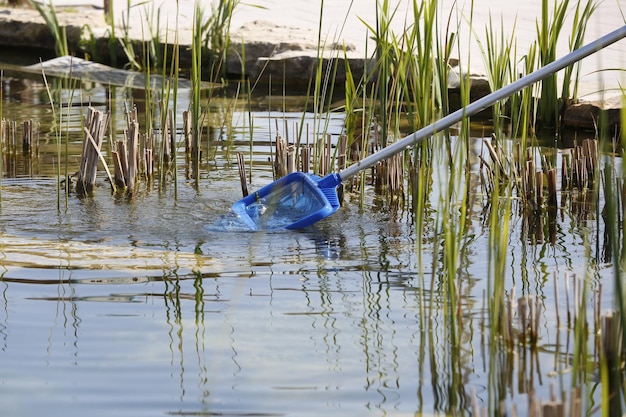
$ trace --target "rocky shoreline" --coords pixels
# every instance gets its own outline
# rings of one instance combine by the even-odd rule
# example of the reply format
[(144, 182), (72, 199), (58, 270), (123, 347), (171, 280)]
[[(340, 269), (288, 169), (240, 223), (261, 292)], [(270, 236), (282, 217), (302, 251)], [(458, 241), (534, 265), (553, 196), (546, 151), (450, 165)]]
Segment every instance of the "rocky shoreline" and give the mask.
[[(231, 53), (226, 64), (228, 74), (234, 78), (245, 75), (255, 79), (285, 80), (293, 89), (307, 84), (317, 61), (317, 34), (310, 31), (263, 21), (248, 22), (231, 33)], [(39, 62), (39, 54), (46, 52), (53, 55), (55, 47), (54, 40), (44, 20), (36, 10), (21, 8), (0, 7), (0, 48), (18, 48), (23, 53), (33, 52), (33, 64)], [(91, 7), (57, 8), (56, 15), (60, 25), (65, 30), (69, 49), (79, 56), (85, 56), (84, 39), (88, 34), (93, 45), (100, 54), (99, 59), (106, 63), (111, 62), (109, 39), (111, 30), (105, 20), (103, 10)], [(622, 104), (621, 95), (599, 101), (582, 101), (567, 107), (564, 117), (565, 127), (578, 130), (594, 130), (600, 115), (604, 113), (611, 129), (618, 129)], [(345, 77), (345, 57), (356, 80), (362, 75), (368, 63), (353, 45), (334, 44), (324, 46), (324, 58), (328, 60), (340, 58), (335, 79), (342, 84)], [(191, 29), (178, 29), (177, 37), (180, 47), (180, 60), (183, 67), (192, 60), (187, 45), (191, 45)], [(486, 78), (479, 75), (472, 75), (471, 100), (482, 97), (490, 92)], [(461, 105), (455, 92), (459, 85), (450, 85), (451, 106), (454, 110)], [(143, 35), (137, 28), (133, 28), (128, 35), (140, 44)], [(123, 62), (125, 55), (119, 42), (116, 49), (117, 62)], [(245, 63), (241, 58), (245, 49)], [(175, 39), (172, 35), (166, 39)], [(7, 62), (6, 56), (2, 61)]]

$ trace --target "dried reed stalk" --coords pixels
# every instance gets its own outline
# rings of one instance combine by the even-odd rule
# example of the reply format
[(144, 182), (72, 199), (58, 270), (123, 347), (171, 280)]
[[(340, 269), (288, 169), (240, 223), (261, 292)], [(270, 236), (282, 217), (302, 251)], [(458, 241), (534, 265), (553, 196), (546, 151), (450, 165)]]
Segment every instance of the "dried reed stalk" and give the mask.
[(128, 163), (124, 170), (127, 193), (132, 194), (134, 191), (137, 180), (137, 176), (139, 171), (139, 140), (140, 136), (139, 129), (139, 124), (137, 120), (133, 120), (128, 132), (127, 143), (127, 148), (128, 154), (127, 159)]
[(287, 164), (288, 142), (280, 136), (278, 132), (276, 136), (275, 147), (274, 173), (276, 179), (280, 178), (284, 176), (288, 173)]
[(502, 178), (507, 179), (508, 175), (504, 168), (503, 163), (498, 153), (491, 143), (491, 141), (485, 139), (483, 142), (487, 148), (491, 158), (498, 168), (500, 174)]
[(553, 168), (548, 171), (547, 179), (548, 185), (548, 205), (551, 206), (556, 207), (557, 203), (557, 168)]
[(144, 171), (146, 180), (151, 181), (154, 177), (154, 151), (155, 135), (152, 130), (143, 137), (145, 138), (144, 143), (143, 149)]
[(23, 154), (25, 156), (31, 156), (33, 152), (32, 153), (33, 143), (33, 123), (30, 119), (23, 122), (22, 146)]
[(17, 160), (16, 137), (16, 133), (17, 121), (10, 121), (6, 119), (2, 119), (0, 122), (0, 153), (5, 163), (2, 170), (6, 170), (9, 175), (13, 176), (17, 175)]
[(125, 187), (128, 195), (134, 192), (139, 171), (140, 156), (139, 149), (140, 136), (139, 129), (139, 124), (137, 120), (136, 108), (131, 114), (128, 120), (128, 127), (125, 131), (125, 139), (118, 140), (116, 146), (116, 151), (113, 152), (114, 157), (115, 179), (115, 184), (121, 188)]
[(247, 182), (245, 170), (245, 163), (243, 154), (241, 152), (237, 152), (237, 157), (238, 167), (243, 197), (247, 197), (249, 193), (247, 185)]
[(301, 168), (302, 172), (308, 173), (310, 169), (310, 165), (311, 151), (310, 147), (307, 144), (306, 146), (302, 146), (300, 150), (300, 156)]
[(115, 187), (101, 152), (101, 148), (105, 135), (109, 119), (109, 114), (95, 109), (89, 106), (84, 128), (85, 134), (80, 166), (77, 181), (76, 192), (80, 194), (87, 194), (93, 191), (96, 179), (98, 159), (101, 159), (111, 182), (111, 186)]
[(316, 154), (318, 159), (318, 165), (317, 174), (321, 176), (327, 175), (330, 171), (331, 164), (332, 148), (331, 136), (329, 133), (326, 137), (320, 138), (317, 142), (317, 150)]
[(535, 201), (536, 207), (537, 209), (541, 207), (543, 203), (543, 172), (541, 171), (536, 171), (535, 174)]
[(348, 149), (347, 142), (348, 144), (348, 139), (347, 135), (343, 134), (339, 137), (338, 145), (337, 162), (337, 167), (340, 171), (346, 168), (347, 160), (347, 153)]
[(193, 148), (193, 140), (192, 127), (193, 125), (192, 112), (188, 111), (183, 111), (183, 134), (185, 141), (185, 150), (187, 155), (191, 155)]
[(119, 140), (116, 144), (116, 150), (112, 152), (113, 157), (114, 169), (114, 180), (117, 187), (122, 188), (126, 187), (124, 172), (124, 168), (127, 164), (126, 158), (127, 158), (126, 146), (124, 140)]

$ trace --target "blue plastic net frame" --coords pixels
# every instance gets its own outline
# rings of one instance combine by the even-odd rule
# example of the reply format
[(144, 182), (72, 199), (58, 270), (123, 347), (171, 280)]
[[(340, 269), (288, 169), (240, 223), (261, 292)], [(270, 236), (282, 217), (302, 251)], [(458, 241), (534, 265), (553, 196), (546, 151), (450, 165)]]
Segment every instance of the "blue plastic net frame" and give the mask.
[[(317, 176), (300, 172), (294, 172), (283, 177), (236, 202), (232, 207), (233, 212), (252, 230), (301, 229), (309, 226), (333, 214), (339, 208), (339, 202), (336, 191), (336, 186), (341, 179), (335, 174), (331, 174), (322, 179)], [(319, 186), (324, 183), (324, 187)]]

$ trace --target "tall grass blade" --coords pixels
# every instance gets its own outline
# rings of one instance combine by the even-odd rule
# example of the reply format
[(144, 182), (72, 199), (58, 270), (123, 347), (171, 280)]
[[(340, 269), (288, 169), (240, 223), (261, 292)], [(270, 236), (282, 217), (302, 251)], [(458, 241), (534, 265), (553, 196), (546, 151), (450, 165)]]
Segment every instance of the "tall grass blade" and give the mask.
[(30, 5), (37, 10), (44, 20), (54, 39), (55, 43), (55, 52), (57, 56), (65, 56), (69, 55), (69, 49), (65, 27), (61, 27), (59, 23), (53, 3), (50, 1), (47, 7), (33, 0), (29, 0)]

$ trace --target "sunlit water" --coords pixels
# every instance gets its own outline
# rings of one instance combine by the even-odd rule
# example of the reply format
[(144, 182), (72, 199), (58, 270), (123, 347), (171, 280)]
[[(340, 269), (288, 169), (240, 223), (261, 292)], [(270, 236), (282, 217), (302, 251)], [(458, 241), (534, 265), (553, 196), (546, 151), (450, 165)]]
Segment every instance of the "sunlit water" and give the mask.
[[(556, 328), (556, 317), (566, 318), (565, 277), (587, 277), (591, 290), (604, 286), (601, 311), (611, 308), (612, 271), (600, 220), (602, 205), (581, 201), (565, 205), (552, 222), (520, 216), (514, 207), (507, 251), (505, 289), (518, 295), (535, 294), (542, 298), (540, 349), (535, 358), (521, 347), (514, 364), (493, 363), (499, 356), (489, 350), (484, 303), (489, 277), (489, 217), (483, 200), (471, 201), (472, 213), (458, 273), (460, 324), (455, 344), (450, 327), (449, 290), (432, 266), (441, 267), (442, 231), (435, 228), (436, 207), (431, 207), (424, 236), (416, 236), (413, 219), (407, 212), (390, 210), (369, 188), (362, 210), (357, 197), (349, 197), (338, 213), (302, 231), (275, 230), (251, 232), (229, 209), (241, 194), (234, 152), (250, 153), (248, 114), (234, 111), (235, 143), (221, 137), (212, 162), (204, 166), (197, 190), (180, 172), (176, 188), (142, 190), (133, 200), (112, 196), (102, 174), (93, 197), (57, 196), (56, 145), (44, 126), (40, 163), (15, 167), (19, 175), (4, 172), (0, 197), (0, 399), (6, 416), (118, 415), (122, 416), (191, 415), (381, 416), (462, 414), (471, 411), (473, 394), (482, 408), (494, 400), (493, 381), (501, 381), (501, 398), (525, 415), (528, 387), (534, 387), (539, 398), (548, 400), (550, 385), (569, 387), (572, 347), (566, 327)], [(6, 82), (2, 116), (17, 121), (32, 117), (49, 127), (52, 113), (40, 80)], [(253, 190), (271, 182), (269, 151), (277, 120), (290, 128), (300, 120), (300, 113), (253, 111)], [(82, 100), (104, 107), (109, 91), (95, 84)], [(72, 116), (74, 164), (79, 150), (79, 105)], [(331, 114), (328, 130), (335, 137), (341, 132), (342, 116)], [(117, 90), (116, 107), (142, 96)], [(124, 121), (120, 111), (116, 125), (120, 131)], [(225, 114), (229, 104), (216, 106)], [(185, 106), (185, 92), (181, 92), (181, 108)]]

